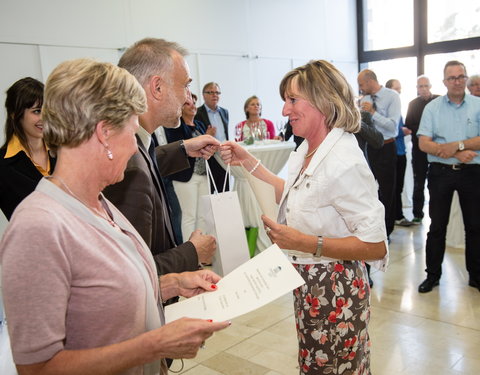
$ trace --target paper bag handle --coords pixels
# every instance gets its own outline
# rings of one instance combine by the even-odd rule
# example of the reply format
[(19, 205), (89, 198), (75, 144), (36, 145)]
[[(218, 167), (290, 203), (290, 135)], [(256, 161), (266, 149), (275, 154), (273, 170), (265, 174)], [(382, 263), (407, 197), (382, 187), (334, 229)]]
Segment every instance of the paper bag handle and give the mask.
[[(209, 165), (208, 160), (205, 160), (207, 183), (209, 185), (210, 180), (213, 184), (214, 190), (214, 194), (218, 194), (218, 190), (210, 168)], [(229, 179), (231, 173), (230, 164), (227, 164), (227, 167), (224, 181), (223, 188), (222, 192), (225, 192), (226, 187), (227, 179)]]

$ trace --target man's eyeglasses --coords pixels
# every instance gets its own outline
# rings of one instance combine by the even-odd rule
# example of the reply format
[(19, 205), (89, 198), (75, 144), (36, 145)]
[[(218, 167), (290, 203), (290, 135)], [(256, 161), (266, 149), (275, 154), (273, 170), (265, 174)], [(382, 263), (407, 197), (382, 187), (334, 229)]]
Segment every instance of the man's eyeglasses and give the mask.
[(212, 95), (221, 95), (221, 92), (219, 91), (204, 91), (205, 94)]
[(454, 83), (456, 81), (460, 82), (465, 81), (468, 79), (468, 76), (462, 75), (458, 76), (452, 76), (445, 78), (446, 81), (450, 83)]

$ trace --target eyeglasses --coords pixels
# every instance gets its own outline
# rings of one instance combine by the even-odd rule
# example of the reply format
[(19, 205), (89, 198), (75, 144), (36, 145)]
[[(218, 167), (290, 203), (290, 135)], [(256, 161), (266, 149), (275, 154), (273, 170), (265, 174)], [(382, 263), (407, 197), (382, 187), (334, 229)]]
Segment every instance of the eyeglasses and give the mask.
[(452, 76), (445, 78), (446, 81), (450, 83), (454, 83), (456, 81), (460, 82), (465, 81), (468, 79), (468, 76), (462, 75), (458, 76)]
[(221, 92), (219, 91), (204, 91), (205, 94), (212, 95), (221, 95)]

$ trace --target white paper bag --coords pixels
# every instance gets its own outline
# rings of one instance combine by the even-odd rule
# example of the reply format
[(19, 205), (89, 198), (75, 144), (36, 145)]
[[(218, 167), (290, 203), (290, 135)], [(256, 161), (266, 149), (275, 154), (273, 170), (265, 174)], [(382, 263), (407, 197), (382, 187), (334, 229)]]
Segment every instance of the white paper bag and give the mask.
[[(223, 192), (219, 193), (213, 181), (215, 191), (214, 194), (201, 197), (201, 210), (205, 223), (205, 233), (212, 235), (216, 238), (217, 249), (212, 264), (213, 271), (222, 276), (225, 275), (250, 259), (249, 252), (241, 210), (238, 196), (236, 191)], [(207, 177), (212, 179), (210, 169), (206, 161)], [(230, 167), (228, 165), (227, 169), (226, 178), (229, 178)]]

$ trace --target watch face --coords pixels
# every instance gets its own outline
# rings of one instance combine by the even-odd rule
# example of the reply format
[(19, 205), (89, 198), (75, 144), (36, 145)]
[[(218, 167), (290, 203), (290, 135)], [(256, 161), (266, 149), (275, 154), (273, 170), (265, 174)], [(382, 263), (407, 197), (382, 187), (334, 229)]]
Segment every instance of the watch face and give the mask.
[(463, 142), (459, 142), (459, 150), (462, 151), (464, 150), (464, 143)]

